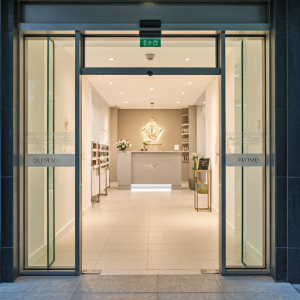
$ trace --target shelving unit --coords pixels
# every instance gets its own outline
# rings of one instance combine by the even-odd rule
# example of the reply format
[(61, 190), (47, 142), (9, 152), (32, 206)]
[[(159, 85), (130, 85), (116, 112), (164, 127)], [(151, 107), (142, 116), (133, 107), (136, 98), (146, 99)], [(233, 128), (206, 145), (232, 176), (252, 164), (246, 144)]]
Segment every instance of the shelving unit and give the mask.
[(109, 156), (109, 146), (105, 144), (101, 144), (95, 141), (92, 141), (91, 160), (91, 166), (92, 166), (91, 170), (92, 174), (91, 173), (92, 178), (91, 183), (91, 191), (92, 197), (96, 195), (98, 199), (97, 202), (101, 201), (100, 200), (100, 195), (107, 195), (107, 189), (110, 185), (109, 174), (109, 165), (110, 161)]
[(184, 108), (180, 110), (182, 111), (181, 119), (181, 123), (182, 131), (181, 129), (182, 141), (182, 163), (189, 163), (189, 119), (188, 108)]

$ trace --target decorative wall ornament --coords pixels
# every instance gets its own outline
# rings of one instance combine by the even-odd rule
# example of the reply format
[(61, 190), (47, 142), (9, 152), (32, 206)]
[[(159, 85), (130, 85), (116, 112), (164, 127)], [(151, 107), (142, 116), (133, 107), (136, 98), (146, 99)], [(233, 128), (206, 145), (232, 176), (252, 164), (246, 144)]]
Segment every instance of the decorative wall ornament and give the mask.
[(160, 161), (158, 161), (158, 162), (152, 165), (153, 164), (143, 164), (143, 166), (145, 169), (146, 170), (156, 170), (158, 166), (160, 163)]
[(142, 130), (142, 134), (146, 135), (145, 136), (145, 140), (148, 142), (157, 142), (160, 138), (162, 134), (164, 129), (158, 127), (153, 116), (153, 106), (154, 102), (151, 102), (152, 116), (150, 119), (150, 121)]

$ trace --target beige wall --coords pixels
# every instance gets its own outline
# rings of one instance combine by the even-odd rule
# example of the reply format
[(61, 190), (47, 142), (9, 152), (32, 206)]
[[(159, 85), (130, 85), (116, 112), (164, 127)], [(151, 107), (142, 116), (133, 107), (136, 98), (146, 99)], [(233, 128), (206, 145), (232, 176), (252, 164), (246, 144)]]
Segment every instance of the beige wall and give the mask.
[[(118, 139), (125, 139), (129, 140), (133, 147), (129, 148), (130, 151), (139, 151), (142, 147), (142, 141), (145, 139), (141, 132), (142, 128), (147, 125), (150, 119), (151, 115), (151, 109), (118, 109)], [(157, 148), (158, 150), (165, 151), (172, 151), (174, 148), (174, 144), (180, 145), (180, 151), (181, 149), (181, 109), (153, 109), (153, 115), (159, 128), (164, 128), (164, 131), (158, 143), (163, 144)], [(117, 141), (112, 141), (112, 145)]]
[(118, 138), (118, 125), (117, 127), (118, 121), (118, 108), (116, 107), (111, 107), (110, 110), (110, 181), (113, 182), (117, 182), (117, 153), (116, 142)]
[(191, 158), (192, 153), (197, 152), (197, 106), (193, 105), (194, 106), (189, 106), (189, 110), (188, 108), (189, 114), (189, 152), (190, 157), (189, 162), (189, 178), (193, 178), (194, 174), (193, 168), (194, 166), (194, 162)]

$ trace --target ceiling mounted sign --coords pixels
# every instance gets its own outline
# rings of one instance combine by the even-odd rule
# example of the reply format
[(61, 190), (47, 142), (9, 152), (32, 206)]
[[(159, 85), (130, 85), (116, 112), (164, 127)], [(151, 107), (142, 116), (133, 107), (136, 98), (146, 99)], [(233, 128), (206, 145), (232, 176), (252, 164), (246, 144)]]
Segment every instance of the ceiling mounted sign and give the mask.
[(161, 47), (161, 31), (140, 31), (140, 47)]
[(161, 47), (161, 38), (140, 38), (140, 47)]

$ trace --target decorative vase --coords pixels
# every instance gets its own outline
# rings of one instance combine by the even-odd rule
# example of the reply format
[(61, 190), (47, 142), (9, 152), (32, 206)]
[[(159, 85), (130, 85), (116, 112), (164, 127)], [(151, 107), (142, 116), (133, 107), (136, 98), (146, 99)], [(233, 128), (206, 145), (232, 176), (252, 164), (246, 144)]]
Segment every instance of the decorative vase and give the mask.
[(193, 169), (196, 170), (197, 168), (197, 162), (198, 161), (194, 160), (194, 165)]
[(119, 151), (125, 151), (127, 149), (125, 148), (119, 148)]

